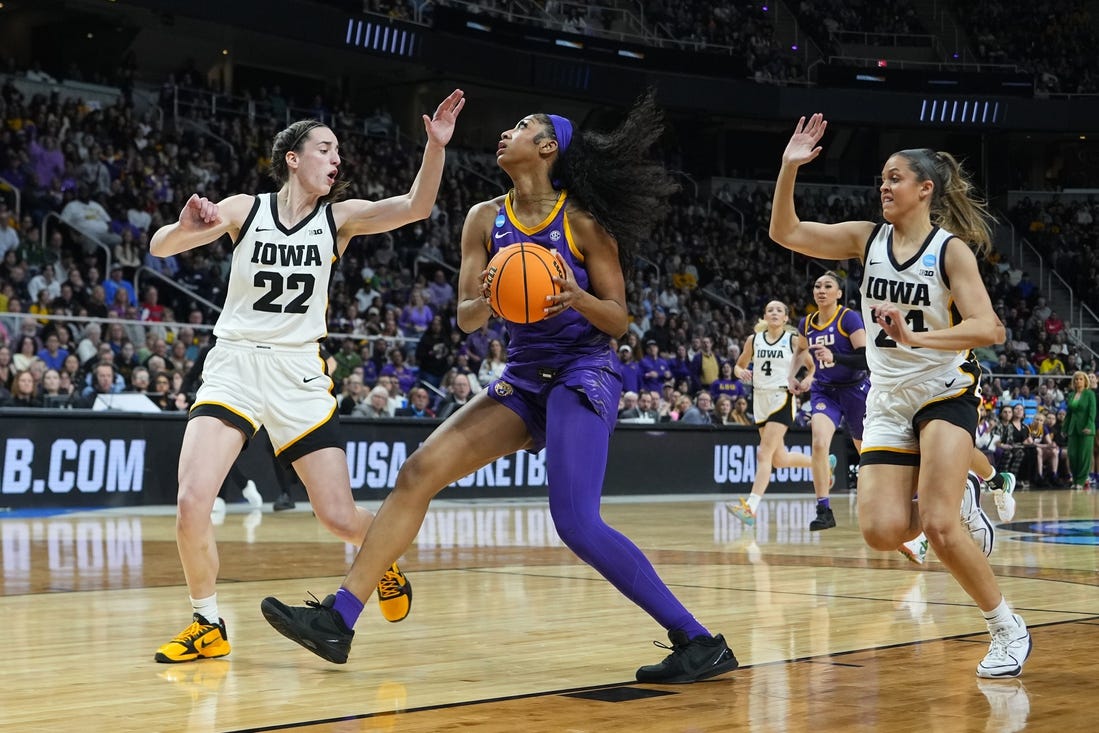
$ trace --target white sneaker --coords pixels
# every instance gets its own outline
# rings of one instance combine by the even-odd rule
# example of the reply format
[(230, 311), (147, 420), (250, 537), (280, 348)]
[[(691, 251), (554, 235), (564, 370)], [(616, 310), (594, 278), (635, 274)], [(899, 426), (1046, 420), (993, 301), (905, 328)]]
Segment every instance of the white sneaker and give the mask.
[(986, 724), (985, 730), (1000, 733), (1016, 733), (1025, 729), (1030, 710), (1029, 696), (1022, 682), (1016, 679), (1006, 679), (1002, 680), (978, 680), (977, 687), (986, 698), (990, 706), (989, 718)]
[(260, 507), (263, 503), (263, 499), (253, 480), (248, 480), (242, 491), (243, 497), (251, 507)]
[(250, 544), (255, 541), (255, 530), (262, 524), (262, 511), (258, 508), (252, 510), (247, 514), (242, 522), (242, 526), (246, 534), (246, 542)]
[(993, 496), (999, 518), (1001, 522), (1007, 522), (1012, 520), (1015, 514), (1016, 508), (1016, 501), (1013, 496), (1013, 493), (1017, 483), (1015, 475), (1009, 472), (1001, 472), (1000, 476), (1003, 482), (1003, 488), (998, 490), (991, 490), (990, 492)]
[(972, 538), (987, 558), (991, 554), (994, 544), (994, 531), (992, 522), (980, 507), (981, 479), (973, 472), (969, 472), (967, 479), (961, 507), (961, 520)]
[(925, 563), (928, 550), (928, 540), (922, 532), (919, 536), (910, 541), (903, 543), (897, 550), (910, 561), (916, 564), (921, 565)]
[(989, 650), (985, 657), (977, 666), (977, 673), (979, 677), (991, 679), (1017, 677), (1021, 674), (1023, 664), (1029, 656), (1032, 646), (1031, 637), (1023, 619), (1017, 614), (1013, 614), (1013, 621), (995, 625), (988, 625), (992, 638)]
[(226, 514), (226, 503), (224, 499), (219, 496), (215, 498), (211, 512), (211, 517), (212, 523), (216, 526), (221, 526), (224, 522)]

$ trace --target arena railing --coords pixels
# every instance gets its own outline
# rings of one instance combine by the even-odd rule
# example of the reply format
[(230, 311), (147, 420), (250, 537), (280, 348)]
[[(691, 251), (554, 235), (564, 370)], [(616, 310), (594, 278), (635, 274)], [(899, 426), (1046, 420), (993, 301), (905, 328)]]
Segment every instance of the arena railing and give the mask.
[(141, 288), (140, 283), (141, 277), (141, 273), (148, 273), (156, 278), (161, 282), (169, 285), (175, 289), (183, 292), (186, 296), (195, 300), (205, 305), (213, 311), (219, 314), (222, 310), (221, 306), (200, 295), (195, 291), (187, 286), (174, 280), (155, 269), (142, 265), (135, 269), (133, 280), (133, 285), (136, 293), (141, 293)]

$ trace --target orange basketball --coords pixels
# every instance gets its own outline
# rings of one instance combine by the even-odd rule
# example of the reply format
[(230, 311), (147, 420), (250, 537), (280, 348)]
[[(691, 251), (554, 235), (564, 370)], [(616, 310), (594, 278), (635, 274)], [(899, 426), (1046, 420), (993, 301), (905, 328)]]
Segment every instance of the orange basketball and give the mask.
[(548, 304), (545, 297), (559, 293), (559, 288), (553, 277), (566, 277), (563, 268), (549, 249), (533, 243), (525, 242), (504, 247), (493, 256), (487, 267), (487, 280), (490, 304), (494, 311), (507, 321), (525, 324), (535, 323), (545, 317), (544, 309)]

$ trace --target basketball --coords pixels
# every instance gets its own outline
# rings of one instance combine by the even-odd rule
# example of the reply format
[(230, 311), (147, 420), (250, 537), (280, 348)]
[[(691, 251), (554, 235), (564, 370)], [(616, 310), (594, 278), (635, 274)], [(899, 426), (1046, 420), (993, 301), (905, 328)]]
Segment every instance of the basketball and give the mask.
[(561, 292), (553, 277), (565, 278), (565, 272), (550, 249), (528, 242), (505, 246), (493, 256), (487, 267), (488, 295), (491, 307), (496, 313), (509, 322), (528, 324), (538, 322), (545, 317), (546, 297)]

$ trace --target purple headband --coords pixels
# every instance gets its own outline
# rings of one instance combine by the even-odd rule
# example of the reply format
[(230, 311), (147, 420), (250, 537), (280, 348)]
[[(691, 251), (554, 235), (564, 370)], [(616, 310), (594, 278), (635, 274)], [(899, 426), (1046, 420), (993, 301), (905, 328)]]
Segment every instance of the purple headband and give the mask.
[(548, 116), (554, 129), (556, 138), (559, 144), (559, 151), (564, 152), (569, 146), (573, 133), (573, 125), (569, 119), (561, 116), (550, 114)]

